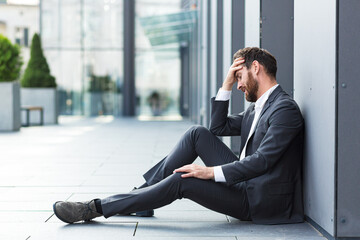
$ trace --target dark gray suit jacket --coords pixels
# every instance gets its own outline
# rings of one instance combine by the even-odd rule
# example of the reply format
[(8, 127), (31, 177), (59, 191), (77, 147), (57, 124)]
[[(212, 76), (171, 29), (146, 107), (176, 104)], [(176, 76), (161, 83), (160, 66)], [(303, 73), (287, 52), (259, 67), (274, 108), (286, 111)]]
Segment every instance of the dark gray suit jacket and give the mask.
[[(241, 182), (245, 182), (252, 220), (256, 223), (267, 224), (290, 223), (303, 222), (302, 173), (303, 145), (303, 134), (304, 124), (302, 115), (295, 101), (278, 86), (270, 95), (261, 113), (253, 135), (249, 140), (246, 151), (246, 157), (241, 161), (236, 161), (222, 166), (225, 178), (228, 185), (233, 185)], [(215, 101), (214, 97), (212, 100), (212, 106), (210, 130), (213, 134), (220, 136), (232, 136), (241, 135), (241, 151), (244, 146), (249, 133), (251, 122), (248, 121), (251, 111), (254, 111), (254, 103), (247, 110), (237, 115), (228, 116), (228, 111), (229, 101)]]

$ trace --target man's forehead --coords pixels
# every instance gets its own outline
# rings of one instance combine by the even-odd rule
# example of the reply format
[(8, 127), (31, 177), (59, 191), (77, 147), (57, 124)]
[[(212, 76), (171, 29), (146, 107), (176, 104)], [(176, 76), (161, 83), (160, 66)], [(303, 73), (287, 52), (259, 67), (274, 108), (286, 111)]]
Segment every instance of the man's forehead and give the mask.
[(245, 67), (241, 69), (237, 71), (236, 71), (235, 75), (237, 76), (241, 76), (242, 75), (244, 70), (245, 70)]

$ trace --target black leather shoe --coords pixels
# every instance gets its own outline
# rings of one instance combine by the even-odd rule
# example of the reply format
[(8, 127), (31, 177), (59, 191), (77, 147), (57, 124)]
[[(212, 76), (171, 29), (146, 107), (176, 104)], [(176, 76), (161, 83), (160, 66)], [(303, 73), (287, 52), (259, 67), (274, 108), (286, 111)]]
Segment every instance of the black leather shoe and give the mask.
[[(133, 214), (130, 215), (134, 215), (140, 217), (152, 217), (154, 214), (154, 210), (152, 209), (148, 210), (147, 210), (136, 212)], [(134, 187), (132, 191), (136, 190), (137, 189), (139, 188), (135, 187)]]
[(55, 215), (62, 221), (70, 224), (75, 222), (82, 221), (89, 221), (94, 218), (102, 216), (102, 215), (97, 212), (94, 200), (90, 200), (92, 201), (80, 202), (67, 202), (59, 201), (53, 204), (53, 210)]
[(149, 210), (141, 211), (135, 213), (135, 216), (142, 217), (152, 217), (154, 214), (154, 210), (152, 209)]

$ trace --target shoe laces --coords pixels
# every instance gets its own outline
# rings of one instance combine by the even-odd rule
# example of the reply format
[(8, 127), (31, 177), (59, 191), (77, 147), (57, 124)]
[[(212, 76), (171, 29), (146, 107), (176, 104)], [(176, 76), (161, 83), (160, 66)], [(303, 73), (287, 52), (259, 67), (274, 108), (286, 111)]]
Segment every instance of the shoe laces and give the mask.
[(93, 211), (90, 206), (90, 205), (93, 200), (90, 201), (86, 204), (87, 208), (83, 213), (82, 218), (85, 220), (89, 220), (89, 217), (92, 215), (90, 214), (94, 212)]

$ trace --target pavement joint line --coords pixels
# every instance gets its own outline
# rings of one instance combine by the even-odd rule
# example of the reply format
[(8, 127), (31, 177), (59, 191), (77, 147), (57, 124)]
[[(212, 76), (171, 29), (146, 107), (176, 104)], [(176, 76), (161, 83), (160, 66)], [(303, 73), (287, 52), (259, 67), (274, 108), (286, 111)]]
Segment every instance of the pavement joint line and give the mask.
[(137, 222), (134, 230), (133, 236), (135, 236), (136, 232), (139, 222)]
[(65, 201), (69, 200), (74, 194), (75, 193), (71, 193), (70, 195)]
[(31, 234), (30, 236), (29, 236), (24, 240), (27, 240), (31, 238)]
[(54, 215), (54, 213), (52, 213), (50, 217), (48, 217), (45, 221), (45, 223), (47, 223), (49, 219), (50, 220)]
[(230, 223), (231, 222), (230, 218), (226, 215), (225, 215), (228, 222)]

